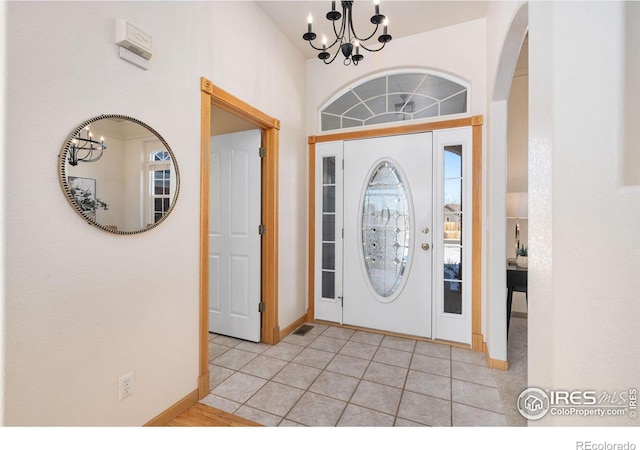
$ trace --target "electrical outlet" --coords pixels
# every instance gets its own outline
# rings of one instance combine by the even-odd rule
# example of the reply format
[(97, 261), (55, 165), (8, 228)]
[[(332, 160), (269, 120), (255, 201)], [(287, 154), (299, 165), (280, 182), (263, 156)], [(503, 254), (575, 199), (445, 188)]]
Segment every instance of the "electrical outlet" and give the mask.
[(133, 394), (133, 373), (129, 373), (119, 378), (119, 400), (122, 400), (127, 397)]

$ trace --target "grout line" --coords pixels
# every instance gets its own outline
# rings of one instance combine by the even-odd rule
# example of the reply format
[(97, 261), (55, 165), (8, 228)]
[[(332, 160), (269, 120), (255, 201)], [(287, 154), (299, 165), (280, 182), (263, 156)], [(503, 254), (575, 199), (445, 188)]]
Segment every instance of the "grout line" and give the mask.
[(450, 426), (452, 427), (456, 426), (454, 424), (453, 409), (454, 411), (453, 382), (453, 352), (452, 348), (450, 348), (449, 353), (450, 359), (449, 357), (450, 365), (450, 374), (449, 378), (450, 390)]
[[(373, 354), (361, 376), (360, 376), (357, 384), (346, 403), (345, 407), (337, 420), (336, 425), (339, 423), (347, 408), (351, 404), (358, 407), (367, 409), (371, 410), (370, 408), (366, 408), (362, 406), (351, 403), (352, 399), (364, 378), (365, 375), (372, 363), (376, 353), (380, 347), (382, 340), (379, 341), (381, 342), (376, 345), (376, 350)], [(369, 344), (353, 341), (361, 344), (372, 345), (374, 344)], [(355, 331), (349, 340), (350, 342), (352, 337), (357, 333)], [(344, 356), (350, 356), (349, 354)], [(395, 417), (394, 422), (395, 424)]]
[[(400, 407), (404, 398), (406, 390), (406, 385), (409, 375), (409, 371), (411, 370), (411, 366), (413, 362), (414, 357), (416, 353), (415, 353), (417, 346), (417, 340), (414, 345), (413, 349), (405, 377), (401, 390), (401, 394), (400, 399), (398, 403), (394, 417), (394, 426), (396, 425), (398, 417)], [(403, 420), (408, 420), (407, 418)]]
[[(344, 339), (334, 336), (325, 336), (324, 334), (333, 327), (329, 326), (327, 328), (315, 336), (315, 338), (305, 345), (301, 345), (297, 343), (286, 342), (290, 345), (295, 345), (303, 349), (291, 359), (287, 360), (272, 356), (264, 355), (267, 357), (276, 359), (287, 362), (284, 366), (268, 379), (257, 377), (266, 380), (265, 384), (261, 387), (245, 401), (241, 403), (234, 400), (219, 396), (224, 399), (231, 401), (240, 405), (236, 410), (237, 411), (244, 406), (270, 415), (274, 417), (280, 417), (279, 415), (251, 406), (247, 404), (267, 383), (272, 382), (284, 386), (302, 390), (303, 392), (296, 402), (291, 406), (278, 423), (278, 426), (285, 420), (302, 425), (306, 425), (291, 419), (287, 419), (287, 415), (292, 411), (306, 393), (312, 393), (316, 395), (321, 395), (331, 399), (345, 403), (345, 407), (340, 414), (334, 426), (336, 426), (343, 417), (347, 407), (351, 404), (372, 411), (393, 416), (393, 426), (397, 424), (399, 410), (406, 391), (409, 392), (406, 388), (410, 370), (416, 370), (410, 368), (416, 355), (425, 356), (433, 358), (446, 359), (439, 356), (425, 355), (416, 352), (418, 340), (409, 338), (403, 338), (415, 341), (411, 352), (411, 356), (408, 367), (397, 366), (394, 364), (385, 363), (374, 360), (376, 353), (382, 348), (397, 351), (407, 351), (382, 345), (386, 336), (393, 336), (385, 334), (378, 344), (373, 344), (365, 342), (354, 341), (353, 338), (358, 330), (356, 330), (350, 335), (348, 339)], [(396, 408), (395, 414), (377, 410), (351, 403), (353, 396), (363, 381), (367, 381), (387, 387), (393, 387), (401, 390), (400, 399)], [(315, 393), (309, 390), (310, 388), (324, 372), (333, 373), (358, 379), (358, 381), (347, 401), (335, 398), (328, 395)], [(334, 339), (344, 340), (344, 344), (336, 351), (332, 351), (327, 353), (334, 353), (332, 357), (322, 369), (304, 364), (296, 363), (293, 360), (307, 348), (319, 351), (328, 351), (321, 349), (310, 347), (321, 336)], [(365, 380), (365, 375), (371, 366), (373, 362), (377, 362), (399, 368), (406, 369), (406, 373), (401, 388), (396, 387), (374, 381)], [(283, 370), (291, 364), (295, 364), (319, 370), (318, 375), (303, 389), (273, 380)], [(335, 360), (338, 355), (355, 358), (367, 361), (367, 365), (360, 377), (356, 377), (338, 372), (334, 372), (326, 369)], [(476, 406), (453, 401), (453, 381), (455, 380), (469, 383), (484, 387), (496, 389), (500, 395), (499, 387), (491, 386), (471, 381), (454, 378), (453, 373), (453, 347), (449, 346), (449, 359), (450, 373), (449, 377), (450, 385), (450, 397), (449, 401), (451, 426), (454, 426), (453, 417), (453, 407), (455, 403), (485, 411), (506, 416), (506, 412), (499, 413), (495, 411)], [(340, 353), (349, 342), (375, 346), (375, 351), (369, 360), (355, 356)], [(233, 372), (227, 377), (216, 385), (210, 392), (230, 377), (240, 372), (242, 368), (249, 364), (273, 346), (269, 346), (259, 353), (249, 352), (256, 354), (252, 359), (237, 369), (224, 368)], [(228, 349), (208, 362), (213, 365), (212, 361), (221, 356), (229, 350), (240, 345), (241, 340), (232, 347), (218, 343)], [(468, 362), (455, 360), (455, 362), (467, 364), (480, 367), (486, 367), (481, 365)]]

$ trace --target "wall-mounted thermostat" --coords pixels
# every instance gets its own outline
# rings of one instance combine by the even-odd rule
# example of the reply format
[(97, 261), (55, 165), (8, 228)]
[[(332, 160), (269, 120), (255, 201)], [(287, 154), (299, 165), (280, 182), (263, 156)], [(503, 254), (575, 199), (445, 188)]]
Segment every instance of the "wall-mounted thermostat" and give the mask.
[(143, 32), (122, 19), (116, 19), (115, 36), (115, 44), (124, 48), (147, 60), (151, 59), (153, 52), (152, 40), (151, 36)]

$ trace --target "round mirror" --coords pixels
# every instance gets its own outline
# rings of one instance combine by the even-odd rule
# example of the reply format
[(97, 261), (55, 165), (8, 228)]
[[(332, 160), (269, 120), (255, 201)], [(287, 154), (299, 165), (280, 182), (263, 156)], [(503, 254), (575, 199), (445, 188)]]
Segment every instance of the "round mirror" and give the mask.
[(108, 232), (119, 234), (136, 234), (152, 229), (161, 223), (172, 211), (178, 197), (180, 182), (178, 166), (173, 153), (166, 141), (152, 128), (136, 119), (121, 115), (102, 115), (88, 120), (74, 129), (65, 142), (59, 156), (59, 179), (67, 200), (79, 215), (90, 224)]

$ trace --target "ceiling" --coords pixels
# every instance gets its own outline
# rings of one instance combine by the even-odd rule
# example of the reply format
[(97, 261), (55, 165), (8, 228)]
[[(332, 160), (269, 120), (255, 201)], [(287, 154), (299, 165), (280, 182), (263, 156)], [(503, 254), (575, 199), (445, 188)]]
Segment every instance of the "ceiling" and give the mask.
[[(396, 0), (380, 0), (380, 13), (385, 15), (389, 20), (388, 32), (394, 39), (453, 25), (485, 17), (489, 1), (462, 1), (444, 0), (436, 1), (416, 0), (412, 1)], [(313, 30), (318, 36), (314, 43), (320, 47), (322, 33), (326, 34), (331, 42), (332, 29), (331, 22), (326, 19), (326, 14), (331, 8), (330, 0), (318, 1), (260, 1), (256, 2), (289, 39), (303, 54), (307, 59), (316, 58), (317, 54), (301, 36), (307, 31), (307, 17), (310, 12), (314, 18)], [(374, 12), (373, 1), (354, 1), (353, 10), (354, 29), (358, 34), (369, 35), (375, 27), (369, 21)], [(336, 10), (341, 10), (340, 2), (336, 2)]]

